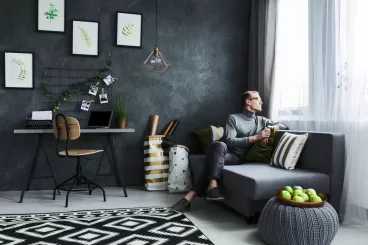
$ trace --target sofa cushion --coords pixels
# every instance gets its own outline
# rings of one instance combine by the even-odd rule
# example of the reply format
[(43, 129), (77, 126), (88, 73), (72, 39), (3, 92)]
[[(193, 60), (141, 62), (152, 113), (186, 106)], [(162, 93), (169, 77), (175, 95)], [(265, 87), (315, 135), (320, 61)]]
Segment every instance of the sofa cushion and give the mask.
[(301, 135), (293, 134), (285, 132), (278, 143), (274, 152), (271, 160), (270, 165), (277, 166), (281, 168), (289, 169), (290, 170), (294, 169), (298, 161), (300, 155), (308, 138), (308, 133)]
[(217, 141), (221, 139), (223, 137), (224, 133), (224, 127), (218, 126), (216, 126), (210, 125), (211, 131), (211, 143), (215, 141)]
[(294, 186), (298, 185), (304, 188), (313, 188), (318, 192), (329, 194), (330, 186), (330, 177), (326, 174), (300, 169), (288, 170), (259, 163), (247, 163), (241, 165), (225, 166), (223, 171), (222, 182), (223, 185), (254, 200), (263, 200), (268, 199), (275, 195), (276, 190), (287, 185)]
[(257, 162), (270, 163), (272, 155), (274, 151), (275, 147), (274, 140), (276, 132), (275, 128), (271, 128), (271, 134), (269, 138), (268, 139), (268, 144), (264, 147), (263, 147), (259, 144), (262, 142), (258, 142), (254, 143), (246, 154), (244, 158), (245, 162)]
[(210, 146), (212, 141), (211, 139), (212, 135), (212, 132), (210, 127), (206, 128), (205, 128), (192, 131), (192, 134), (194, 138), (198, 143), (200, 147), (200, 152), (202, 153), (206, 153)]

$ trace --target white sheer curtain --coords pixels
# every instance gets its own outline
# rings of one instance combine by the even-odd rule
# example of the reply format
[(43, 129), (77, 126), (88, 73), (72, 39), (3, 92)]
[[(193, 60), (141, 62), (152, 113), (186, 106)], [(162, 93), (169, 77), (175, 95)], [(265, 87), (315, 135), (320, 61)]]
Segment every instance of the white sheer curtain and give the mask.
[(339, 41), (337, 57), (339, 72), (339, 88), (341, 104), (340, 108), (343, 113), (344, 122), (341, 128), (345, 133), (347, 148), (347, 156), (343, 203), (345, 213), (344, 217), (345, 223), (353, 225), (363, 225), (368, 226), (368, 218), (367, 214), (368, 206), (368, 180), (367, 149), (366, 141), (368, 137), (368, 34), (365, 30), (368, 25), (368, 16), (366, 11), (368, 8), (368, 1), (364, 0), (340, 0), (340, 6), (338, 27), (339, 33), (337, 40)]
[(275, 80), (273, 95), (271, 118), (285, 122), (293, 129), (300, 130), (312, 130), (344, 133), (346, 142), (346, 167), (343, 194), (340, 211), (344, 224), (353, 225), (368, 226), (368, 166), (367, 162), (368, 118), (368, 32), (366, 28), (368, 24), (368, 0), (278, 0), (278, 23), (276, 51)]

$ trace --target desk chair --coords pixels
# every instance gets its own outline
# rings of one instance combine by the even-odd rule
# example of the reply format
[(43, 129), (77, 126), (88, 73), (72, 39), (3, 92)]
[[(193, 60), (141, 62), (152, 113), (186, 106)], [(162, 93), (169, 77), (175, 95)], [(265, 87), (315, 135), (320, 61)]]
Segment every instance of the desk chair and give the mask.
[[(70, 117), (66, 117), (62, 114), (57, 114), (53, 122), (53, 128), (54, 134), (57, 140), (56, 152), (59, 157), (66, 158), (77, 158), (76, 174), (71, 177), (54, 188), (53, 196), (53, 200), (55, 200), (55, 196), (56, 190), (60, 190), (67, 191), (66, 202), (65, 207), (68, 207), (68, 201), (70, 192), (77, 191), (84, 191), (89, 190), (89, 195), (91, 195), (93, 189), (100, 188), (103, 193), (104, 203), (106, 200), (105, 192), (103, 188), (83, 175), (80, 161), (82, 156), (84, 158), (86, 156), (102, 152), (104, 150), (79, 149), (68, 149), (69, 141), (78, 139), (80, 136), (80, 126), (78, 120), (74, 118)], [(60, 141), (66, 141), (65, 148), (64, 152), (59, 150)], [(89, 185), (87, 189), (80, 187), (85, 184)], [(67, 185), (68, 181), (72, 181), (71, 186)], [(73, 189), (74, 185), (78, 188)], [(68, 189), (64, 189), (67, 186)]]

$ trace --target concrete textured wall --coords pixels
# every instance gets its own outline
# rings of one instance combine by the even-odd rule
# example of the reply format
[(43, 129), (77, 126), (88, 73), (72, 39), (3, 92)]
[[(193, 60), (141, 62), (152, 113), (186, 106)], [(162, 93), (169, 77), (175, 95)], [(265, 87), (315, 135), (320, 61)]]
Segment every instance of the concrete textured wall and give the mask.
[[(104, 62), (110, 49), (113, 53), (113, 75), (120, 79), (114, 86), (114, 93), (121, 92), (130, 96), (126, 101), (129, 128), (135, 128), (136, 133), (116, 136), (117, 154), (121, 174), (125, 177), (128, 186), (140, 185), (144, 183), (143, 165), (143, 141), (148, 132), (147, 123), (149, 114), (158, 114), (160, 118), (158, 130), (161, 130), (169, 120), (179, 118), (181, 123), (174, 136), (175, 142), (192, 146), (191, 131), (217, 123), (223, 123), (229, 114), (241, 110), (240, 93), (247, 88), (247, 75), (249, 15), (249, 1), (239, 0), (158, 0), (158, 46), (172, 64), (172, 68), (164, 75), (154, 75), (147, 73), (141, 68), (141, 64), (155, 46), (155, 0), (67, 0), (67, 22), (65, 34), (36, 32), (37, 0), (8, 0), (2, 2), (0, 13), (0, 51), (2, 55), (0, 62), (0, 83), (4, 84), (4, 51), (8, 50), (35, 53), (35, 78), (36, 88), (32, 90), (10, 90), (0, 86), (0, 190), (19, 190), (24, 186), (29, 167), (36, 149), (36, 135), (13, 136), (13, 128), (24, 128), (25, 118), (34, 110), (44, 109), (40, 102), (45, 98), (40, 88), (41, 69), (45, 66), (75, 64), (79, 62), (80, 67), (100, 67)], [(71, 56), (72, 19), (100, 21), (100, 56), (96, 58)], [(118, 11), (143, 13), (143, 41), (141, 49), (115, 47), (115, 16)], [(45, 138), (45, 149), (59, 182), (75, 172), (75, 162), (69, 159), (59, 159), (55, 152), (55, 139), (48, 134)], [(74, 143), (74, 147), (101, 148), (107, 136), (99, 135), (82, 135), (78, 142)], [(92, 161), (82, 161), (85, 175), (92, 176), (96, 170), (100, 154), (92, 157)], [(50, 179), (33, 181), (32, 189), (50, 189), (54, 186)], [(37, 174), (41, 175), (48, 174), (48, 169), (41, 154), (38, 160)], [(110, 177), (102, 177), (97, 180), (104, 186), (115, 186), (114, 180)], [(109, 172), (109, 167), (106, 163), (100, 172)], [(112, 109), (111, 100), (105, 109)]]

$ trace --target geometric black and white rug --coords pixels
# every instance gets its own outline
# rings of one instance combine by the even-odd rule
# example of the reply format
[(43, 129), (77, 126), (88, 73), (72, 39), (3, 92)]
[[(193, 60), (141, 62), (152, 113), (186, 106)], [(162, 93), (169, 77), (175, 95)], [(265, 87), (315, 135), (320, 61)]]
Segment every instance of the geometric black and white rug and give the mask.
[(73, 244), (94, 245), (162, 245), (211, 245), (213, 244), (185, 215), (170, 208), (133, 208), (129, 209), (118, 209), (79, 211), (60, 213), (30, 214), (16, 215), (0, 215), (0, 244), (16, 245), (16, 244), (39, 245)]

